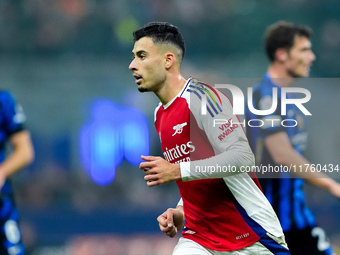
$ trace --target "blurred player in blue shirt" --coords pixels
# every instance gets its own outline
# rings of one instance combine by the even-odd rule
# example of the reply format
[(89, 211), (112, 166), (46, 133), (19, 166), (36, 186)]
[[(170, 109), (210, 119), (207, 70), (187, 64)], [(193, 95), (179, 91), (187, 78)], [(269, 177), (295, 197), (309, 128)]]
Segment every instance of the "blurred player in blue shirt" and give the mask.
[[(0, 255), (21, 255), (25, 254), (24, 246), (21, 237), (21, 232), (18, 225), (18, 212), (13, 200), (13, 191), (10, 182), (7, 178), (31, 162), (34, 156), (34, 152), (29, 133), (24, 127), (24, 123), (26, 118), (22, 110), (21, 106), (17, 104), (13, 96), (7, 91), (0, 90), (0, 190)], [(12, 146), (10, 154), (6, 156), (6, 149), (8, 144)]]
[[(272, 114), (261, 116), (254, 114), (247, 109), (246, 116), (247, 121), (254, 119), (263, 121), (262, 127), (255, 127), (247, 126), (247, 135), (258, 165), (271, 166), (292, 166), (301, 172), (294, 176), (289, 173), (282, 172), (272, 178), (261, 178), (260, 182), (266, 196), (271, 203), (279, 218), (286, 237), (287, 244), (292, 255), (319, 255), (334, 254), (322, 228), (317, 227), (312, 213), (306, 206), (303, 188), (304, 180), (327, 190), (340, 199), (340, 184), (320, 173), (306, 171), (306, 165), (311, 164), (303, 155), (306, 145), (307, 139), (305, 115), (295, 104), (287, 104), (286, 116), (281, 116), (281, 89), (292, 85), (295, 78), (309, 76), (310, 67), (315, 59), (311, 46), (310, 37), (312, 32), (310, 28), (305, 26), (298, 26), (288, 22), (280, 21), (268, 27), (265, 38), (266, 51), (270, 61), (268, 71), (261, 82), (253, 87), (253, 105), (255, 109), (262, 110), (270, 109), (272, 104), (273, 88), (277, 89), (278, 100), (276, 110)], [(286, 97), (292, 99), (296, 96), (292, 93), (288, 93)], [(285, 118), (285, 125), (281, 124)]]

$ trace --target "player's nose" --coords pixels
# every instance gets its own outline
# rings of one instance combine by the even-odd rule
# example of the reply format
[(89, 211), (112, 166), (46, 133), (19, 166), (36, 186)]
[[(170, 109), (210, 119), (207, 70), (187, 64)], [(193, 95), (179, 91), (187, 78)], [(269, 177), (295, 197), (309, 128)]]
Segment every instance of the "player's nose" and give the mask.
[(316, 60), (316, 54), (315, 56), (314, 52), (311, 51), (310, 56), (311, 63), (312, 62)]
[(135, 57), (131, 62), (129, 66), (129, 68), (132, 72), (133, 71), (137, 70), (137, 68), (135, 64)]

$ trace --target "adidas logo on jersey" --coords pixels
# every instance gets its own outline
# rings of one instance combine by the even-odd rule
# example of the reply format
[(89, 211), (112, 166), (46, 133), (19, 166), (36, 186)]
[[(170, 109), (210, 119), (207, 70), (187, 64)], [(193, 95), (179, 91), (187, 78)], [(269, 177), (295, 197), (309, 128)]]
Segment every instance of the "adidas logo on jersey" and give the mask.
[(187, 230), (186, 232), (185, 230), (185, 233), (190, 234), (195, 234), (196, 232), (191, 230)]

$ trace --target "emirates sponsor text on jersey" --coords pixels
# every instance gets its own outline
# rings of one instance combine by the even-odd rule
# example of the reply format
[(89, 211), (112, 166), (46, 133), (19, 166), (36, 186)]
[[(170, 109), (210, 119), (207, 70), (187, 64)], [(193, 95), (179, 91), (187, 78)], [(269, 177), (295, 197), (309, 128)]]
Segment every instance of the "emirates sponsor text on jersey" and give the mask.
[(169, 148), (164, 148), (166, 149), (164, 153), (163, 151), (163, 154), (166, 160), (173, 163), (177, 163), (181, 162), (190, 161), (190, 158), (189, 153), (191, 153), (195, 151), (195, 147), (192, 143), (192, 141), (188, 141), (188, 142), (183, 144), (177, 145), (173, 148), (167, 149)]

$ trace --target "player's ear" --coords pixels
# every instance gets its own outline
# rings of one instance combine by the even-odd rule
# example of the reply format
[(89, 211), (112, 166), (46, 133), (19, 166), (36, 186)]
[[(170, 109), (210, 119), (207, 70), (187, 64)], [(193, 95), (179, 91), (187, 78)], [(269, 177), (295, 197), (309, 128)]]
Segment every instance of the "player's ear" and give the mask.
[(280, 48), (276, 50), (275, 55), (275, 59), (280, 62), (285, 62), (288, 58), (288, 52), (287, 50), (283, 48)]
[(176, 59), (175, 55), (171, 52), (166, 52), (165, 55), (165, 68), (167, 68), (167, 69), (171, 67), (173, 65), (174, 65)]

